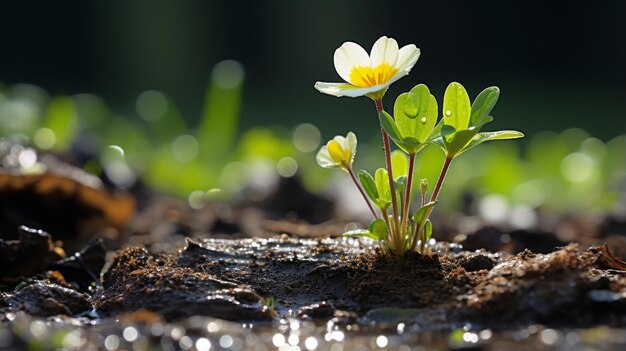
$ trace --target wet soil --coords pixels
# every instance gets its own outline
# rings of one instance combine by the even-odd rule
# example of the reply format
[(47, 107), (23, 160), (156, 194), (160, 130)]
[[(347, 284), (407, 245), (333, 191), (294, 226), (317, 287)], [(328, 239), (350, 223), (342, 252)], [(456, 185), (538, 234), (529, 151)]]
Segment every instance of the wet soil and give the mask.
[(285, 237), (262, 239), (189, 241), (187, 246), (177, 255), (168, 254), (152, 255), (140, 248), (128, 248), (119, 253), (103, 277), (104, 289), (92, 298), (95, 310), (105, 316), (147, 308), (170, 319), (193, 315), (207, 315), (237, 321), (266, 320), (272, 317), (263, 302), (264, 298), (274, 298), (277, 315), (287, 315), (289, 311), (300, 311), (301, 316), (340, 316), (348, 319), (364, 317), (377, 322), (396, 323), (403, 321), (434, 327), (462, 325), (471, 323), (494, 329), (538, 323), (557, 326), (582, 327), (597, 324), (623, 326), (626, 322), (626, 266), (602, 246), (580, 251), (577, 245), (570, 245), (548, 254), (537, 254), (527, 251), (514, 256), (481, 252), (453, 252), (447, 244), (437, 244), (429, 254), (411, 254), (401, 261), (384, 257), (373, 248), (354, 240), (342, 239), (326, 239), (304, 240)]

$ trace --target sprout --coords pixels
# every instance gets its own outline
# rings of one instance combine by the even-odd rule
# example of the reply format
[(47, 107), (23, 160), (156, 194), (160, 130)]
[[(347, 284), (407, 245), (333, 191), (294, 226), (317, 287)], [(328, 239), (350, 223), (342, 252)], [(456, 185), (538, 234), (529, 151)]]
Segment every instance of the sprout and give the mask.
[[(384, 110), (382, 98), (390, 84), (408, 73), (419, 57), (419, 49), (408, 45), (398, 51), (397, 42), (383, 36), (374, 46), (370, 59), (361, 47), (353, 43), (345, 43), (335, 54), (335, 62), (338, 73), (351, 84), (316, 83), (316, 88), (324, 93), (337, 96), (368, 96), (374, 100), (381, 128), (386, 162), (386, 167), (378, 169), (373, 176), (365, 170), (358, 171), (358, 181), (353, 172), (352, 166), (356, 152), (356, 136), (351, 132), (345, 137), (337, 136), (320, 149), (317, 155), (317, 163), (324, 168), (339, 168), (347, 171), (375, 218), (367, 228), (346, 232), (344, 236), (363, 236), (379, 241), (386, 253), (402, 258), (407, 251), (419, 251), (423, 253), (434, 229), (429, 218), (438, 201), (438, 196), (452, 160), (468, 150), (488, 141), (521, 138), (523, 134), (517, 131), (480, 132), (482, 127), (493, 120), (491, 113), (501, 93), (497, 87), (490, 87), (482, 91), (471, 104), (465, 88), (459, 83), (454, 82), (449, 85), (444, 95), (442, 117), (438, 122), (438, 102), (425, 84), (419, 84), (396, 99), (392, 115)], [(428, 198), (429, 185), (425, 178), (419, 180), (418, 207), (413, 215), (409, 215), (413, 199), (412, 189), (415, 156), (429, 144), (438, 145), (446, 155), (439, 177)], [(390, 138), (402, 151), (390, 152)], [(412, 52), (410, 61), (403, 61), (403, 50)], [(382, 46), (388, 55), (379, 55)]]

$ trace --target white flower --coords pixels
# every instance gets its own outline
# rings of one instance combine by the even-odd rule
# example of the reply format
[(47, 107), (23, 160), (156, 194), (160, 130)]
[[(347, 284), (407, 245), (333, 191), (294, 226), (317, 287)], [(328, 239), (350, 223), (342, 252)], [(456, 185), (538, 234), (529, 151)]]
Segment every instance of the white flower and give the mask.
[(420, 49), (413, 44), (407, 45), (399, 49), (396, 40), (383, 36), (374, 43), (370, 55), (359, 45), (352, 42), (346, 42), (335, 51), (334, 58), (335, 69), (338, 73), (347, 83), (336, 83), (316, 82), (315, 87), (319, 92), (339, 97), (344, 96), (355, 97), (383, 93), (393, 83), (408, 74), (417, 61), (420, 55)]
[(355, 157), (357, 144), (357, 140), (356, 136), (353, 132), (349, 132), (346, 137), (340, 136), (336, 136), (320, 149), (316, 157), (317, 163), (324, 168), (342, 168), (347, 170), (351, 167)]

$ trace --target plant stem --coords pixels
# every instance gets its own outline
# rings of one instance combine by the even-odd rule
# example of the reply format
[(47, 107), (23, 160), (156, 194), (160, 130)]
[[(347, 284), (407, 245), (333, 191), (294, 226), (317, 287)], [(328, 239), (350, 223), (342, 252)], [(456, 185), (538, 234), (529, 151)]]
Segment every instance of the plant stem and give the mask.
[(410, 196), (412, 185), (414, 169), (415, 154), (409, 154), (409, 166), (407, 182), (405, 188), (405, 195), (403, 207), (403, 214), (401, 224), (403, 231), (406, 226), (408, 219), (408, 214), (410, 206)]
[(387, 237), (388, 241), (391, 241), (392, 229), (391, 225), (389, 221), (388, 214), (386, 209), (382, 210), (381, 209), (383, 219), (387, 225), (388, 233)]
[(446, 157), (446, 158), (443, 165), (437, 182), (430, 200), (432, 202), (436, 200), (438, 196), (439, 192), (441, 188), (447, 172), (453, 158), (451, 157)]
[(355, 185), (361, 194), (364, 200), (369, 208), (375, 219), (379, 219), (378, 214), (377, 214), (369, 200), (361, 186), (357, 180), (352, 169), (352, 167), (347, 167), (346, 169), (351, 177)]
[[(401, 234), (399, 225), (398, 220), (398, 214), (399, 214), (394, 181), (391, 160), (391, 154), (389, 138), (387, 134), (381, 126), (381, 133), (383, 141), (383, 146), (385, 155), (389, 181), (393, 210), (393, 220), (395, 232), (395, 237), (394, 241), (399, 242), (401, 238)], [(375, 102), (377, 112), (379, 115), (383, 113), (383, 105), (381, 99), (377, 99)], [(396, 243), (396, 250), (398, 247), (398, 243)], [(399, 251), (398, 254), (403, 255)]]
[[(432, 202), (436, 200), (440, 191), (447, 172), (453, 158), (446, 156), (444, 163), (432, 195), (430, 201)], [(415, 231), (413, 235), (411, 247), (411, 251), (415, 250), (419, 233), (423, 230), (426, 220), (418, 226), (416, 226)], [(428, 209), (428, 210), (424, 219), (428, 219), (434, 208), (432, 207)], [(420, 245), (420, 253), (423, 253), (425, 244), (423, 239)]]

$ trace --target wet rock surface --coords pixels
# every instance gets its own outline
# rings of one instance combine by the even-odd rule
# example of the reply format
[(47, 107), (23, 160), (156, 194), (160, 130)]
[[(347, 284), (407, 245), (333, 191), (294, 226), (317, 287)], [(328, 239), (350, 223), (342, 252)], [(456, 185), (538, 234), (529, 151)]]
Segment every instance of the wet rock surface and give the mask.
[(63, 277), (66, 282), (75, 284), (79, 291), (86, 292), (89, 288), (100, 284), (99, 274), (105, 263), (106, 250), (101, 239), (93, 239), (82, 249), (71, 256), (52, 264), (47, 268), (59, 272)]
[(577, 245), (572, 244), (548, 254), (535, 254), (529, 251), (525, 251), (509, 259), (500, 262), (486, 274), (483, 279), (461, 298), (466, 308), (461, 314), (488, 325), (525, 325), (533, 323), (539, 323), (556, 326), (575, 326), (582, 327), (597, 324), (622, 325), (626, 323), (626, 305), (620, 300), (601, 302), (592, 298), (594, 292), (618, 293), (626, 291), (626, 278), (622, 271), (602, 269), (603, 263), (610, 254), (606, 247), (580, 251)]
[(42, 271), (51, 264), (63, 258), (65, 254), (62, 248), (56, 245), (49, 234), (41, 230), (31, 228), (24, 226), (20, 226), (18, 231), (19, 235), (18, 240), (6, 240), (0, 239), (0, 282), (3, 284), (10, 284), (14, 282), (13, 278), (28, 277), (33, 275)]
[(23, 311), (36, 316), (47, 317), (60, 315), (69, 316), (74, 316), (91, 311), (91, 305), (87, 296), (76, 291), (50, 282), (36, 281), (20, 289), (13, 294), (7, 294), (2, 299), (9, 310), (16, 311)]

